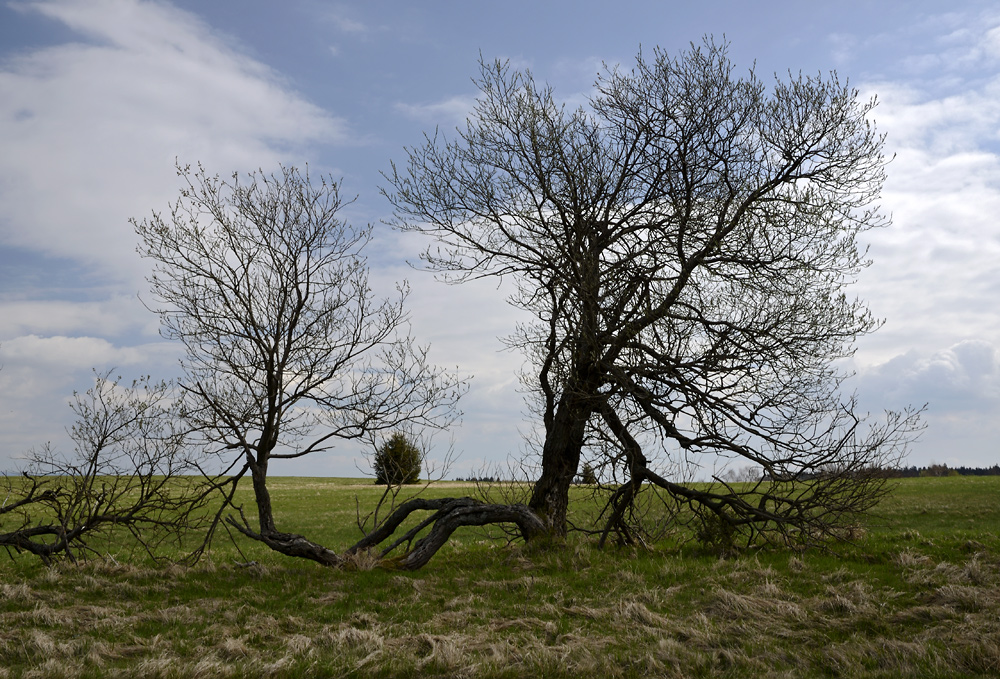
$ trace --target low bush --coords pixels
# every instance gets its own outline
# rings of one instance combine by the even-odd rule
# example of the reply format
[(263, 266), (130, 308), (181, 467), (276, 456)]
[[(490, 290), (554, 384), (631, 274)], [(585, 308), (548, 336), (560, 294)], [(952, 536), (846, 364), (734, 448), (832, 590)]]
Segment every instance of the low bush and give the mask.
[(376, 485), (391, 485), (414, 484), (418, 482), (422, 464), (423, 455), (420, 449), (401, 433), (395, 433), (380, 447), (376, 453), (373, 466), (376, 476)]

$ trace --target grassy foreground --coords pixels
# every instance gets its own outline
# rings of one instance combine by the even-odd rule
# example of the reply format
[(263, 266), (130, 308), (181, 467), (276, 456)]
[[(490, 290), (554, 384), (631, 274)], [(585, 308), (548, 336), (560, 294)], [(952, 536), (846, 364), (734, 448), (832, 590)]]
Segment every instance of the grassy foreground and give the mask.
[[(467, 676), (471, 677), (578, 676), (643, 677), (997, 677), (1000, 670), (1000, 476), (906, 479), (869, 520), (857, 543), (838, 548), (840, 553), (766, 551), (723, 560), (690, 547), (645, 551), (598, 550), (578, 536), (562, 546), (540, 549), (496, 543), (471, 530), (446, 548), (423, 570), (413, 574), (375, 570), (336, 571), (275, 555), (242, 541), (242, 554), (221, 544), (211, 557), (192, 569), (124, 565), (128, 553), (78, 567), (45, 567), (27, 558), (0, 561), (0, 677), (228, 677)], [(373, 488), (335, 479), (275, 479), (274, 500), (279, 528), (304, 533), (339, 550), (356, 538), (355, 497), (371, 501)], [(473, 490), (446, 488), (438, 492), (454, 494)]]

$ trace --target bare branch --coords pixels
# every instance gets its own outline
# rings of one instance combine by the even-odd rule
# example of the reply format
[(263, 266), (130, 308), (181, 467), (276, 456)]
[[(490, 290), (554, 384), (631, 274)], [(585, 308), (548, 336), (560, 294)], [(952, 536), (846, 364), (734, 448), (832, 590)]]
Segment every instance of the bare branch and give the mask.
[[(767, 532), (813, 536), (830, 534), (881, 496), (879, 483), (859, 481), (876, 467), (894, 464), (920, 429), (919, 411), (889, 414), (884, 424), (867, 422), (855, 414), (853, 399), (841, 397), (837, 359), (852, 355), (854, 341), (879, 326), (863, 304), (843, 291), (869, 263), (857, 243), (860, 233), (890, 224), (877, 205), (885, 174), (884, 140), (868, 119), (875, 101), (864, 101), (835, 75), (778, 79), (770, 90), (753, 72), (737, 76), (725, 46), (709, 40), (673, 57), (659, 49), (638, 56), (632, 69), (605, 68), (586, 107), (571, 109), (559, 104), (551, 89), (504, 62), (482, 63), (476, 111), (453, 141), (436, 136), (408, 151), (408, 163), (392, 167), (384, 193), (395, 207), (394, 227), (428, 235), (433, 241), (423, 256), (426, 266), (453, 283), (481, 276), (511, 276), (519, 288), (510, 302), (534, 315), (535, 322), (518, 329), (508, 343), (524, 350), (533, 367), (524, 377), (545, 434), (536, 450), (541, 467), (529, 504), (556, 535), (566, 532), (569, 487), (583, 458), (623, 473), (623, 481), (609, 493), (601, 541), (613, 533), (626, 543), (643, 534), (639, 505), (648, 488), (698, 512), (706, 511), (753, 539)], [(668, 470), (733, 458), (762, 470), (763, 481), (748, 495), (725, 483), (706, 493), (668, 478)]]

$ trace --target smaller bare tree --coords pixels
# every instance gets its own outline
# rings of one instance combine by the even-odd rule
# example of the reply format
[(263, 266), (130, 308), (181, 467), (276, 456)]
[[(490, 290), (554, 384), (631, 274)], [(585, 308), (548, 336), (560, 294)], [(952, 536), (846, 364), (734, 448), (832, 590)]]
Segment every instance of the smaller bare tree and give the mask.
[(116, 538), (123, 532), (131, 536), (130, 543), (157, 559), (158, 548), (165, 540), (181, 540), (186, 531), (199, 524), (198, 512), (205, 498), (197, 486), (180, 475), (194, 472), (170, 384), (142, 378), (127, 386), (107, 372), (97, 374), (95, 385), (83, 394), (75, 393), (71, 408), (78, 418), (69, 431), (75, 449), (70, 456), (59, 455), (49, 444), (28, 452), (28, 465), (20, 476), (2, 476), (0, 492), (5, 497), (0, 508), (0, 543), (13, 557), (13, 551), (33, 553), (47, 563), (60, 558), (76, 561), (89, 555), (98, 555), (125, 544)]
[(408, 332), (405, 283), (399, 285), (395, 297), (379, 299), (369, 286), (367, 263), (362, 251), (371, 238), (371, 227), (353, 227), (338, 216), (347, 203), (332, 177), (314, 183), (306, 173), (287, 167), (274, 174), (232, 175), (231, 182), (188, 167), (177, 168), (185, 186), (169, 214), (133, 222), (141, 239), (140, 254), (154, 262), (150, 282), (165, 336), (185, 345), (183, 388), (188, 421), (223, 471), (209, 484), (223, 492), (224, 502), (215, 515), (209, 536), (231, 505), (239, 481), (248, 474), (252, 480), (258, 521), (228, 516), (225, 521), (247, 536), (283, 554), (310, 559), (325, 565), (338, 565), (343, 557), (301, 535), (277, 530), (267, 478), (272, 462), (320, 454), (341, 440), (376, 440), (384, 431), (445, 427), (457, 416), (456, 401), (464, 390), (464, 382), (427, 361), (427, 348), (417, 345)]

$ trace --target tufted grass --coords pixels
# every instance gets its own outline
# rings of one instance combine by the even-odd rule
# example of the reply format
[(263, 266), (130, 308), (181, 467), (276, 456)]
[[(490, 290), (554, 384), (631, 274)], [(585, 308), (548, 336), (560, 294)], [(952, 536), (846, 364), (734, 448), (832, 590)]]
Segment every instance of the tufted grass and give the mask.
[[(195, 568), (131, 565), (111, 546), (106, 559), (47, 568), (24, 556), (0, 561), (0, 677), (447, 677), (599, 676), (622, 677), (1000, 677), (1000, 476), (903, 479), (892, 497), (872, 513), (853, 544), (837, 545), (835, 552), (768, 550), (721, 559), (692, 545), (660, 545), (651, 550), (595, 549), (592, 540), (575, 534), (564, 545), (528, 546), (491, 540), (482, 531), (464, 531), (420, 572), (404, 573), (381, 569), (360, 558), (352, 570), (333, 570), (279, 556), (241, 540), (238, 549), (222, 543)], [(377, 491), (369, 484), (354, 480), (278, 478), (272, 493), (279, 527), (307, 535), (339, 550), (357, 538), (355, 498), (369, 506)], [(452, 494), (474, 490), (446, 485), (430, 492)], [(589, 511), (582, 493), (575, 511)]]

